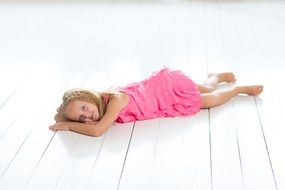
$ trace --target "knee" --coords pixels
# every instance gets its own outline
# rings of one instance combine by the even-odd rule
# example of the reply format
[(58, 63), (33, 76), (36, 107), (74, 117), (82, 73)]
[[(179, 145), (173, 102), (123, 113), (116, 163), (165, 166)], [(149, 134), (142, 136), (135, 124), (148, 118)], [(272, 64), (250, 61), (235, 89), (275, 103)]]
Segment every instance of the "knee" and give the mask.
[(214, 91), (216, 89), (212, 86), (205, 85), (207, 86), (205, 86), (207, 90), (207, 93), (210, 93)]
[(202, 108), (206, 109), (207, 108), (212, 108), (218, 105), (218, 97), (216, 93), (205, 93), (207, 94), (202, 94)]
[(207, 85), (197, 85), (199, 90), (201, 94), (206, 93), (210, 93), (214, 91), (216, 89), (214, 87)]

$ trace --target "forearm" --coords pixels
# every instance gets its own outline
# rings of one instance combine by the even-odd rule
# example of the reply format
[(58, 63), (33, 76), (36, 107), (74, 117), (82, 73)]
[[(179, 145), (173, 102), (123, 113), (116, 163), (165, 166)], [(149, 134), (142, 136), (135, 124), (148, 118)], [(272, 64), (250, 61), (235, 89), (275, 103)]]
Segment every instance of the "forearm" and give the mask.
[(69, 130), (72, 131), (82, 134), (91, 136), (95, 136), (96, 130), (94, 125), (84, 123), (74, 122), (64, 122), (66, 126), (67, 125)]
[(82, 134), (90, 136), (94, 136), (97, 137), (104, 133), (106, 131), (102, 131), (98, 125), (90, 124), (86, 123), (72, 122), (60, 122), (55, 124), (51, 126), (50, 125), (50, 129), (54, 131), (63, 130), (68, 130), (76, 132)]
[(66, 122), (68, 125), (69, 130), (72, 131), (82, 134), (95, 137), (101, 136), (105, 131), (104, 131), (97, 125), (89, 124), (85, 123), (73, 122)]

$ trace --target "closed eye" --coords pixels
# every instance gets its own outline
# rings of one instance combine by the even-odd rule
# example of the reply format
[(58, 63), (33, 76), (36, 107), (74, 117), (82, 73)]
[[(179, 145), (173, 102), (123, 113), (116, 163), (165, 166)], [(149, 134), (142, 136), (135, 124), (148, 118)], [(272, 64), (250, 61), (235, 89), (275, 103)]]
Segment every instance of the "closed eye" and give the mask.
[(79, 118), (79, 122), (85, 123), (84, 122), (85, 118), (82, 114)]

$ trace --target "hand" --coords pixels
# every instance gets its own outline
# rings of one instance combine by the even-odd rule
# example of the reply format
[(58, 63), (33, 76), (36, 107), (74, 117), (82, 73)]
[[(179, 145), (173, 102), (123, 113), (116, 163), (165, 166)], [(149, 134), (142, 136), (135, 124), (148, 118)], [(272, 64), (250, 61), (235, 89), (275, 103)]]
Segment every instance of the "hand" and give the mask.
[(54, 131), (62, 130), (60, 131), (68, 131), (69, 129), (68, 124), (65, 122), (60, 122), (56, 123), (48, 128), (51, 130)]

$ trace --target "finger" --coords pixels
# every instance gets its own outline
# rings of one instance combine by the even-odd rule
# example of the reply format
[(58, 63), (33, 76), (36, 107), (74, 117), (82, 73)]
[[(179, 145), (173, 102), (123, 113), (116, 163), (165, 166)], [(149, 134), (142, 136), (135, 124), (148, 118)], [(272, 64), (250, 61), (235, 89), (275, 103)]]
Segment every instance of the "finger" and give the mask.
[(49, 129), (53, 131), (55, 131), (59, 130), (58, 127), (53, 125), (54, 126), (50, 126)]
[(49, 129), (52, 131), (56, 131), (56, 129), (52, 128)]

